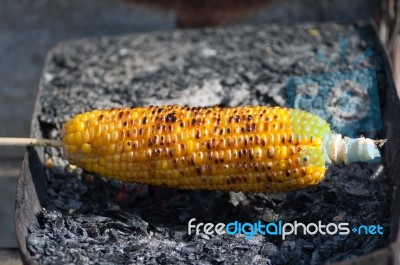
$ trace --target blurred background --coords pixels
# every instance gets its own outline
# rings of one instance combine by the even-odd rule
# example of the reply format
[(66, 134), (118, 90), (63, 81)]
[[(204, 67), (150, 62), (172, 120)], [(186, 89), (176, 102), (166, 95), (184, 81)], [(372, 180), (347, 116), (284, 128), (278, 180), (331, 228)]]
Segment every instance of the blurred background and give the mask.
[[(398, 68), (397, 38), (398, 28), (397, 21), (398, 5), (397, 0), (286, 0), (281, 1), (275, 0), (152, 0), (71, 0), (67, 1), (55, 0), (0, 0), (0, 137), (29, 137), (31, 119), (41, 73), (47, 53), (57, 42), (72, 39), (108, 35), (120, 35), (132, 33), (156, 31), (170, 31), (181, 28), (192, 28), (247, 24), (283, 23), (287, 24), (311, 21), (339, 21), (372, 20), (376, 23), (381, 39), (386, 45), (393, 59), (394, 73)], [(0, 147), (0, 249), (13, 248), (17, 247), (15, 237), (13, 216), (15, 188), (25, 148)]]

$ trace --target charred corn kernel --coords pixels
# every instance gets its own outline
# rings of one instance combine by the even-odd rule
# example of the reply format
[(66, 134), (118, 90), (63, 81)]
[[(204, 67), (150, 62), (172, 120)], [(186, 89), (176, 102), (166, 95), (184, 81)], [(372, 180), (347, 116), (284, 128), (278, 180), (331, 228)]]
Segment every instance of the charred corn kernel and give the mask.
[(63, 127), (61, 133), (65, 156), (71, 163), (109, 178), (153, 185), (163, 185), (175, 188), (209, 190), (226, 190), (250, 192), (274, 192), (295, 190), (318, 184), (324, 177), (326, 166), (331, 162), (352, 162), (360, 153), (366, 161), (377, 155), (368, 149), (369, 139), (354, 142), (354, 140), (331, 134), (330, 125), (318, 116), (304, 111), (277, 107), (199, 108), (172, 106), (155, 107), (121, 108), (106, 110), (96, 110), (78, 115), (67, 122)]

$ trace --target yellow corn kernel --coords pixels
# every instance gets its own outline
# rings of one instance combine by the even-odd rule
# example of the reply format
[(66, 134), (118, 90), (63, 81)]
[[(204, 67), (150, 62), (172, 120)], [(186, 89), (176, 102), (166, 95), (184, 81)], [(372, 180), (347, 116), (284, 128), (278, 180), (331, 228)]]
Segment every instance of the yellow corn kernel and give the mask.
[(83, 122), (78, 122), (75, 124), (75, 128), (76, 132), (80, 132), (84, 130), (85, 128), (85, 123)]
[(75, 136), (74, 133), (70, 133), (64, 138), (66, 139), (64, 139), (67, 144), (72, 145), (73, 145), (75, 140)]
[(74, 143), (77, 145), (81, 145), (83, 143), (83, 139), (82, 134), (81, 132), (76, 132), (75, 135)]
[(82, 143), (81, 149), (83, 152), (84, 153), (89, 154), (87, 153), (91, 153), (91, 145), (88, 143), (84, 143), (83, 145)]
[(276, 107), (247, 107), (229, 108), (209, 107), (199, 108), (172, 106), (121, 108), (110, 110), (97, 110), (80, 114), (65, 123), (61, 131), (65, 156), (70, 162), (88, 170), (112, 179), (187, 189), (212, 190), (226, 190), (250, 192), (274, 192), (294, 190), (318, 184), (323, 178), (325, 171), (325, 162), (322, 148), (323, 138), (331, 133), (329, 124), (317, 116), (303, 111)]

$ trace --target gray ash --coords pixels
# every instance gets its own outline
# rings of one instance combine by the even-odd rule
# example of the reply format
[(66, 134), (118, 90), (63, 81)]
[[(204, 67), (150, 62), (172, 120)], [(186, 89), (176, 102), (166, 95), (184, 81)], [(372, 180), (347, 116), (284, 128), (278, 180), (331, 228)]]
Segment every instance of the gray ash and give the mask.
[[(319, 264), (357, 257), (388, 245), (390, 211), (388, 178), (384, 165), (379, 163), (360, 163), (331, 169), (322, 183), (315, 187), (295, 192), (269, 195), (175, 190), (159, 187), (149, 187), (148, 195), (144, 186), (106, 180), (70, 166), (62, 157), (60, 150), (47, 147), (44, 160), (53, 161), (56, 167), (46, 168), (47, 192), (43, 209), (29, 229), (27, 244), (31, 259), (44, 264), (67, 263), (100, 264), (118, 263), (155, 264)], [(286, 101), (285, 81), (289, 76), (322, 73), (326, 71), (325, 65), (315, 59), (316, 49), (331, 51), (339, 36), (349, 36), (348, 53), (355, 58), (368, 47), (376, 51), (378, 41), (371, 27), (365, 24), (326, 24), (307, 24), (295, 26), (240, 27), (134, 35), (115, 38), (108, 37), (62, 43), (52, 51), (45, 67), (41, 85), (40, 112), (35, 114), (41, 127), (39, 134), (45, 137), (57, 138), (62, 123), (77, 113), (92, 109), (125, 106), (174, 104), (235, 106), (247, 104), (260, 105), (284, 105)], [(215, 235), (188, 235), (187, 221), (196, 217), (196, 223), (263, 222), (302, 222), (306, 224), (320, 221), (324, 224), (346, 222), (352, 226), (378, 224), (383, 225), (384, 235), (363, 236), (352, 233), (348, 235), (292, 235), (283, 240), (278, 236), (256, 236), (246, 241), (245, 236)], [(384, 91), (386, 85), (383, 61), (375, 54), (360, 66), (376, 68), (380, 87)], [(314, 36), (307, 34), (309, 29), (317, 29), (320, 35)], [(348, 65), (343, 67), (349, 71), (356, 66)]]

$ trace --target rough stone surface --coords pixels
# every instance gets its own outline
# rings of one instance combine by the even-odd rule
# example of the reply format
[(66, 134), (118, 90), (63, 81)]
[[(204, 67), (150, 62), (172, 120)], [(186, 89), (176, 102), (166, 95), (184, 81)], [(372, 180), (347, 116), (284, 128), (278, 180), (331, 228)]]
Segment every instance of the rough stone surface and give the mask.
[[(45, 158), (54, 161), (55, 166), (46, 170), (48, 185), (45, 207), (30, 228), (27, 242), (31, 258), (44, 264), (65, 263), (120, 263), (167, 264), (171, 263), (212, 264), (319, 264), (356, 257), (388, 245), (389, 223), (389, 200), (387, 171), (382, 163), (358, 163), (348, 166), (333, 167), (328, 173), (324, 182), (315, 187), (297, 192), (277, 194), (233, 194), (217, 192), (193, 192), (151, 187), (147, 195), (142, 185), (125, 185), (119, 182), (106, 180), (70, 166), (62, 159), (60, 150), (48, 147)], [(286, 101), (285, 81), (291, 76), (325, 73), (330, 70), (314, 57), (318, 48), (325, 51), (331, 60), (338, 60), (337, 38), (344, 35), (349, 37), (348, 55), (353, 59), (368, 47), (377, 51), (377, 40), (371, 27), (365, 24), (331, 24), (306, 24), (295, 26), (239, 27), (124, 36), (117, 38), (108, 37), (62, 43), (53, 50), (46, 65), (42, 80), (41, 110), (35, 118), (39, 120), (43, 137), (57, 138), (62, 123), (77, 113), (96, 108), (157, 104), (176, 104), (233, 106), (241, 104), (284, 105)], [(379, 224), (384, 228), (384, 235), (362, 236), (352, 233), (346, 236), (334, 235), (291, 235), (284, 241), (278, 236), (256, 236), (247, 241), (243, 235), (187, 235), (187, 220), (196, 218), (198, 222), (227, 223), (237, 220), (243, 222), (295, 222), (348, 222), (351, 226)], [(342, 70), (351, 70), (360, 67), (373, 67), (377, 71), (379, 86), (383, 91), (386, 85), (383, 61), (378, 52), (360, 65), (344, 65)], [(123, 199), (119, 196), (124, 189), (131, 191)], [(319, 34), (309, 34), (310, 29), (318, 30)]]

